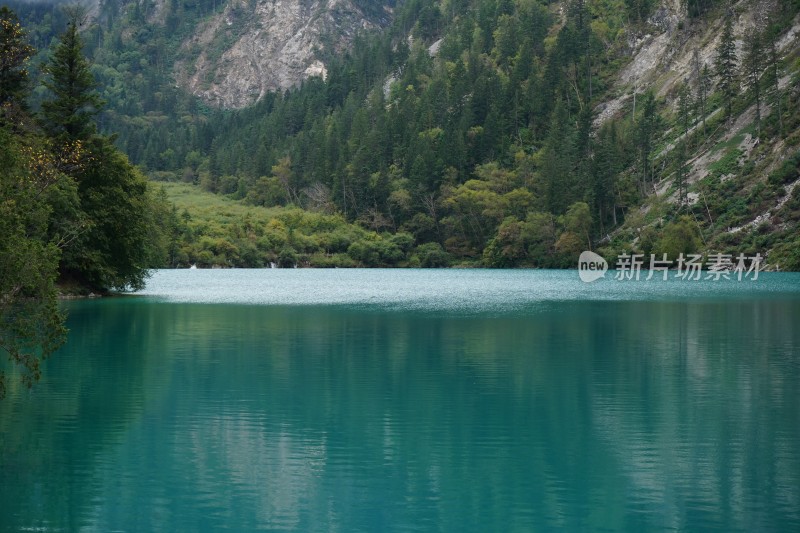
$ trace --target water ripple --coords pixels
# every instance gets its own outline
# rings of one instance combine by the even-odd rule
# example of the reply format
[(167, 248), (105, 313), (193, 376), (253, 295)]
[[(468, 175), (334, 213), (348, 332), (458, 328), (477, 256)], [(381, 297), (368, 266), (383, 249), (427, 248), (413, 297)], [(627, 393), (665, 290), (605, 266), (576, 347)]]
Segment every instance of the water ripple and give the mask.
[(196, 270), (159, 270), (148, 280), (146, 288), (136, 294), (171, 302), (196, 303), (227, 303), (273, 305), (343, 305), (410, 310), (481, 312), (500, 312), (517, 310), (544, 302), (562, 301), (667, 300), (737, 299), (770, 296), (800, 295), (800, 273), (761, 273), (759, 280), (683, 281), (672, 279), (665, 281), (615, 281), (612, 276), (590, 284), (581, 282), (576, 271), (514, 270), (347, 269), (200, 269)]

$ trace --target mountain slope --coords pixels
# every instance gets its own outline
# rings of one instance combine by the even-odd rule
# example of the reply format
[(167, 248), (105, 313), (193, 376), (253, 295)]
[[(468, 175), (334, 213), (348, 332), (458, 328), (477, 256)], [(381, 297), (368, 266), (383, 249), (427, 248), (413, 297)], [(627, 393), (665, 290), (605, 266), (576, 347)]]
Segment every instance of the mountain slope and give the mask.
[[(772, 268), (799, 268), (800, 243), (797, 239), (798, 223), (797, 169), (800, 159), (798, 148), (798, 66), (800, 18), (787, 3), (768, 1), (738, 2), (729, 8), (742, 87), (731, 118), (724, 119), (724, 107), (718, 99), (703, 112), (699, 109), (692, 111), (687, 134), (676, 128), (666, 130), (654, 162), (664, 169), (641, 207), (618, 231), (617, 248), (630, 247), (631, 243), (652, 251), (657, 232), (682, 203), (675, 184), (679, 146), (685, 141), (690, 150), (684, 155), (687, 190), (685, 212), (693, 216), (704, 251), (741, 252), (766, 254)], [(691, 20), (678, 2), (666, 2), (655, 16), (662, 24), (652, 33), (638, 40), (632, 59), (620, 72), (616, 84), (620, 96), (606, 103), (598, 120), (602, 121), (631, 107), (633, 94), (637, 87), (648, 87), (663, 101), (664, 114), (678, 120), (681, 86), (688, 86), (696, 95), (703, 66), (713, 71), (716, 51), (721, 39), (725, 15)], [(772, 31), (777, 60), (776, 79), (769, 81), (770, 74), (765, 67), (760, 82), (764, 94), (758, 105), (754, 102), (752, 87), (747, 88), (743, 63), (755, 31), (763, 35)], [(779, 24), (769, 19), (775, 12), (788, 17)], [(768, 53), (765, 49), (760, 60), (769, 63)]]
[[(597, 248), (612, 261), (621, 250), (649, 253), (717, 252), (767, 255), (773, 267), (800, 268), (797, 207), (798, 95), (798, 0), (743, 0), (733, 3), (712, 0), (573, 0), (551, 3), (535, 0), (411, 0), (394, 6), (390, 24), (383, 3), (349, 0), (341, 6), (368, 15), (327, 19), (326, 27), (346, 19), (363, 30), (342, 40), (309, 53), (302, 28), (313, 28), (328, 2), (283, 2), (298, 14), (283, 32), (265, 31), (262, 15), (279, 3), (202, 2), (190, 8), (185, 3), (127, 4), (115, 13), (110, 3), (101, 7), (97, 24), (86, 30), (108, 106), (103, 125), (119, 133), (118, 144), (155, 178), (186, 181), (244, 203), (268, 207), (292, 205), (325, 213), (335, 212), (373, 232), (411, 234), (414, 246), (437, 245), (458, 265), (571, 267), (581, 249)], [(264, 70), (260, 50), (291, 49), (300, 42), (304, 60)], [(312, 76), (288, 93), (268, 91), (291, 73), (305, 76), (323, 61), (326, 77)], [(724, 84), (716, 60), (729, 27), (731, 66)], [(255, 104), (232, 112), (215, 106), (235, 107), (258, 100)]]

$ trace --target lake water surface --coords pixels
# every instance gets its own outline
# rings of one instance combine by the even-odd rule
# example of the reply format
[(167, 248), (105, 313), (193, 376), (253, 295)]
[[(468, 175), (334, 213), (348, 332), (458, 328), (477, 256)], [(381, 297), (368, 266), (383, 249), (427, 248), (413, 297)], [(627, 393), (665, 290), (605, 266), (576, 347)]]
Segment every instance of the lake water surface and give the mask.
[(628, 530), (800, 531), (800, 274), (763, 274), (756, 281), (580, 281), (576, 271), (398, 270), (277, 270), (158, 271), (139, 295), (67, 303), (71, 333), (67, 345), (46, 362), (42, 380), (30, 393), (12, 382), (8, 397), (0, 403), (0, 531), (32, 530), (65, 531), (495, 531)]

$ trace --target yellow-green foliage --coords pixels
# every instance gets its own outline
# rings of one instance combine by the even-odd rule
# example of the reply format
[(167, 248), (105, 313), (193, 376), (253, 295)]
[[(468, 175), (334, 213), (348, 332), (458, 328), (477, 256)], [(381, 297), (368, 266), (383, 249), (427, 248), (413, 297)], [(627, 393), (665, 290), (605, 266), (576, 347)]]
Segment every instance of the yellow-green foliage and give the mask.
[(273, 263), (280, 267), (305, 266), (320, 267), (397, 266), (406, 265), (414, 239), (408, 234), (379, 234), (350, 223), (338, 214), (323, 214), (292, 207), (262, 207), (249, 205), (221, 196), (205, 192), (195, 186), (181, 183), (161, 183), (166, 195), (174, 204), (172, 253), (166, 266), (183, 267), (193, 264), (203, 267), (265, 267)]

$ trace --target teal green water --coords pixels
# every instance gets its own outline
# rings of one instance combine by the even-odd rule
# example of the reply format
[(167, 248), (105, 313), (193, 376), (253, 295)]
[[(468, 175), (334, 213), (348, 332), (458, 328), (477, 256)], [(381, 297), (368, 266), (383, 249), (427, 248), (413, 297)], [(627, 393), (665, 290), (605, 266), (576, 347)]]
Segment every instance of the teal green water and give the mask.
[(800, 275), (764, 274), (756, 282), (579, 282), (576, 272), (516, 271), (260, 271), (159, 271), (142, 295), (69, 304), (70, 342), (47, 362), (43, 379), (31, 392), (14, 388), (0, 406), (0, 531), (30, 530), (67, 531), (482, 531), (642, 530), (800, 531)]

